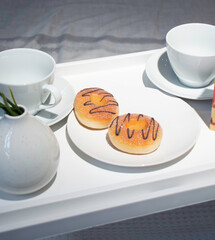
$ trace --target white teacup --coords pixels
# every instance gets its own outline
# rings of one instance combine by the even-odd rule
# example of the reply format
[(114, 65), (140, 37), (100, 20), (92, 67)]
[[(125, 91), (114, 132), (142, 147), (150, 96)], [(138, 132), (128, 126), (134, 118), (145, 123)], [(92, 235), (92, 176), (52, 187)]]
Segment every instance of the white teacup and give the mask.
[[(60, 102), (61, 98), (61, 94), (59, 90), (53, 85), (55, 68), (56, 62), (51, 56), (46, 53), (42, 51), (33, 49), (25, 48), (19, 48), (7, 50), (0, 52), (0, 92), (2, 92), (10, 99), (9, 87), (12, 91), (17, 104), (23, 105), (26, 107), (30, 114), (36, 114), (39, 110), (50, 108), (54, 106)], [(48, 104), (43, 103), (46, 101), (50, 94), (54, 98), (54, 103)]]
[(177, 26), (172, 29), (167, 33), (166, 37), (167, 53), (171, 66), (181, 82), (185, 85), (191, 87), (203, 87), (207, 85), (214, 79), (215, 75), (215, 26), (207, 24), (197, 23), (190, 23)]

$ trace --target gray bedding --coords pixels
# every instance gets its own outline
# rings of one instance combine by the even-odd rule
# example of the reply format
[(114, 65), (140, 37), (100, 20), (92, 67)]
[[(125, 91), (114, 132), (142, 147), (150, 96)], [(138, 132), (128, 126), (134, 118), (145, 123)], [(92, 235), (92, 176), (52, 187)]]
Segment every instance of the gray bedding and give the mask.
[(40, 49), (49, 53), (53, 56), (58, 63), (63, 62), (93, 58), (149, 50), (165, 46), (165, 36), (168, 30), (177, 25), (190, 22), (201, 22), (215, 24), (214, 9), (215, 11), (215, 2), (212, 0), (183, 0), (179, 1), (173, 0), (0, 0), (0, 50), (18, 47), (27, 47)]

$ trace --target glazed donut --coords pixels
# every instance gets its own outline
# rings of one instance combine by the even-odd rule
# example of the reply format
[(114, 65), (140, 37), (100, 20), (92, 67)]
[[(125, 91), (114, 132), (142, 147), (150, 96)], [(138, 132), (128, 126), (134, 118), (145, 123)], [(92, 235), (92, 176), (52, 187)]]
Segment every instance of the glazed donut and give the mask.
[(112, 121), (108, 129), (108, 135), (111, 142), (113, 146), (122, 151), (133, 154), (145, 154), (150, 153), (157, 149), (161, 143), (162, 135), (162, 129), (158, 122), (154, 118), (140, 114), (131, 114), (129, 113), (124, 115), (118, 116)]
[(118, 104), (113, 95), (106, 91), (100, 88), (87, 88), (80, 91), (76, 96), (74, 102), (74, 110), (76, 117), (80, 123), (86, 127), (94, 129), (103, 129), (108, 128), (109, 125), (114, 118), (118, 116), (119, 112), (119, 109)]

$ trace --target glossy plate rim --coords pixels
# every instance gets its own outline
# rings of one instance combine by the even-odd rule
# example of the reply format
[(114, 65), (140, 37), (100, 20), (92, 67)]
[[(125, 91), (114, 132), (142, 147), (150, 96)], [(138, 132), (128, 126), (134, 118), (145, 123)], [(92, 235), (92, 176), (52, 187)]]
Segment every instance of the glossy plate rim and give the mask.
[[(152, 98), (159, 101), (163, 100), (163, 108), (167, 107), (172, 100), (174, 104), (178, 105), (179, 111), (177, 110), (173, 113), (172, 117), (175, 122), (178, 116), (185, 114), (186, 117), (191, 118), (187, 121), (183, 123), (188, 125), (185, 126), (185, 131), (189, 130), (191, 133), (188, 139), (186, 137), (185, 141), (181, 141), (177, 146), (173, 151), (168, 151), (168, 141), (173, 144), (169, 138), (173, 138), (172, 134), (171, 136), (172, 129), (168, 130), (168, 126), (169, 122), (165, 123), (165, 116), (162, 116), (159, 120), (166, 126), (163, 130), (164, 134), (163, 139), (159, 148), (155, 151), (149, 154), (143, 155), (137, 155), (125, 153), (113, 148), (107, 141), (107, 130), (91, 130), (86, 128), (80, 124), (77, 120), (73, 110), (70, 114), (67, 121), (67, 132), (70, 139), (75, 145), (77, 147), (83, 152), (94, 159), (108, 164), (125, 167), (148, 167), (157, 165), (169, 162), (176, 159), (189, 151), (195, 144), (197, 140), (200, 133), (200, 120), (198, 114), (186, 103), (182, 100), (178, 98), (166, 95), (157, 90), (153, 89), (147, 89), (145, 93), (153, 93)], [(180, 135), (180, 129), (176, 131)], [(124, 113), (120, 113), (120, 115), (127, 113), (125, 111)], [(93, 145), (93, 141), (98, 144)], [(183, 142), (188, 142), (186, 143), (183, 146)], [(138, 111), (138, 108), (134, 109)], [(183, 112), (182, 109), (186, 109)], [(166, 114), (165, 110), (163, 114)], [(179, 114), (174, 117), (175, 114)], [(181, 127), (184, 129), (184, 126)]]

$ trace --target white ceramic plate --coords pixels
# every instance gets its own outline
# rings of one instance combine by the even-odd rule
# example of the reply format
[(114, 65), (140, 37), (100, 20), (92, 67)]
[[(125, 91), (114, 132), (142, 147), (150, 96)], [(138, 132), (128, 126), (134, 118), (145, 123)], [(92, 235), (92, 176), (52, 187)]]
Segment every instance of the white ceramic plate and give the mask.
[[(128, 112), (131, 108), (134, 113), (141, 113), (155, 118), (159, 122), (163, 129), (163, 138), (160, 147), (155, 151), (146, 155), (135, 155), (124, 153), (112, 147), (107, 140), (107, 130), (90, 130), (80, 125), (76, 119), (73, 112), (68, 116), (67, 128), (68, 134), (73, 143), (81, 150), (90, 156), (100, 161), (114, 165), (132, 167), (140, 167), (151, 166), (167, 162), (177, 158), (188, 151), (195, 143), (199, 135), (200, 129), (200, 124), (199, 117), (191, 107), (179, 98), (168, 96), (155, 89), (145, 89), (144, 91), (142, 89), (135, 95), (138, 96), (138, 102), (136, 97), (129, 98), (129, 102), (124, 102), (124, 108), (123, 112), (120, 112), (120, 115)], [(128, 90), (132, 92), (132, 88)]]
[(174, 95), (177, 96), (189, 99), (200, 100), (212, 99), (213, 97), (213, 92), (214, 86), (213, 82), (207, 86), (202, 88), (190, 88), (184, 85), (180, 82), (172, 69), (166, 52), (166, 48), (164, 48), (151, 56), (147, 62), (146, 65), (146, 73), (152, 83), (156, 85), (156, 86), (164, 91)]
[[(49, 126), (50, 126), (58, 122), (67, 116), (71, 111), (72, 110), (75, 96), (75, 92), (72, 87), (67, 80), (59, 76), (56, 76), (56, 78), (54, 82), (54, 84), (60, 91), (62, 95), (62, 98), (59, 104), (52, 108), (46, 109), (48, 110), (43, 110), (36, 114), (35, 116), (38, 120), (39, 119)], [(52, 101), (52, 99), (49, 100)]]

